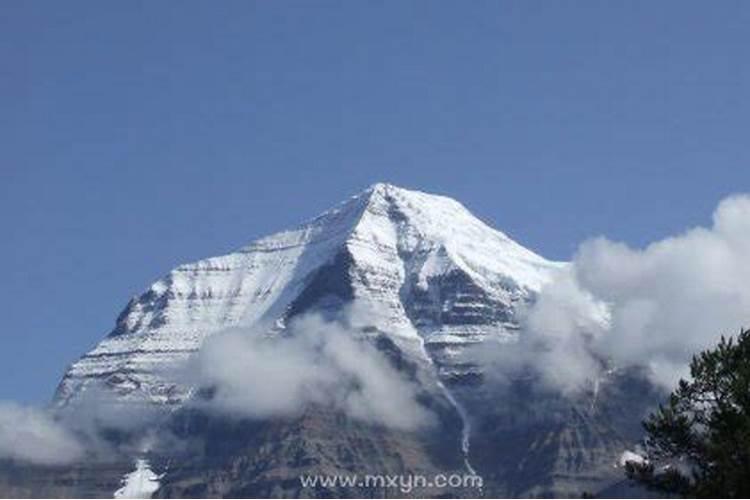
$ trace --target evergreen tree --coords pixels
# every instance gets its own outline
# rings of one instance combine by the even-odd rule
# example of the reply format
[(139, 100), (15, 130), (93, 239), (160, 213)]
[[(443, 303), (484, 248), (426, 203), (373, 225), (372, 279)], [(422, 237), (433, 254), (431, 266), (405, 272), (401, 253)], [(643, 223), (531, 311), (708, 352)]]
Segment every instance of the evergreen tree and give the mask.
[(681, 380), (677, 388), (670, 396), (668, 404), (662, 406), (643, 423), (648, 435), (646, 443), (649, 450), (649, 462), (644, 464), (629, 463), (627, 469), (628, 475), (652, 488), (669, 494), (696, 497), (750, 498), (750, 330), (743, 330), (736, 339), (722, 337), (718, 346), (693, 357), (690, 367), (691, 381)]

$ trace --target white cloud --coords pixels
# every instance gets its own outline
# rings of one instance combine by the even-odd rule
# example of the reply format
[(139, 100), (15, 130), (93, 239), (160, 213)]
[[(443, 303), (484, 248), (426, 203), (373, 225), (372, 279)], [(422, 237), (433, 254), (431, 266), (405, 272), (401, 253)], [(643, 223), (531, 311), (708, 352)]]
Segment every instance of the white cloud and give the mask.
[(0, 458), (47, 465), (65, 464), (82, 458), (84, 452), (83, 448), (74, 435), (66, 427), (55, 421), (47, 412), (34, 408), (21, 406), (14, 403), (0, 402)]
[(264, 329), (231, 329), (208, 339), (190, 367), (198, 376), (198, 385), (212, 388), (214, 393), (210, 403), (211, 408), (240, 416), (263, 418), (298, 414), (311, 404), (333, 407), (356, 419), (402, 429), (413, 429), (432, 423), (433, 415), (416, 401), (418, 387), (391, 365), (385, 356), (369, 343), (356, 340), (358, 331), (350, 326), (357, 321), (350, 317), (345, 323), (324, 321), (320, 316), (308, 315), (292, 322), (283, 335), (270, 338), (264, 335)]
[(522, 361), (513, 364), (535, 370), (548, 383), (567, 389), (579, 386), (602, 369), (602, 360), (609, 360), (620, 366), (639, 364), (650, 368), (654, 381), (670, 389), (680, 376), (687, 375), (687, 366), (692, 355), (715, 344), (720, 336), (736, 334), (741, 327), (750, 325), (750, 196), (734, 196), (721, 201), (714, 214), (712, 227), (692, 229), (683, 234), (655, 242), (641, 250), (600, 237), (582, 244), (570, 267), (542, 291), (537, 302), (527, 312), (524, 318), (524, 336), (518, 346), (505, 351), (522, 352)]

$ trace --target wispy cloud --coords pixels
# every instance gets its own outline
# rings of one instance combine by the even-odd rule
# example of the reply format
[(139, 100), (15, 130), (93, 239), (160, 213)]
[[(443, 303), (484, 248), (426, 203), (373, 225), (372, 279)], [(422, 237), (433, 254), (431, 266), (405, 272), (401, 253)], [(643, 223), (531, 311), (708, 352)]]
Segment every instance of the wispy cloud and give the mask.
[(245, 417), (264, 418), (297, 414), (313, 403), (335, 408), (355, 419), (401, 429), (414, 429), (431, 423), (434, 416), (417, 401), (418, 387), (392, 366), (387, 357), (370, 343), (357, 340), (361, 332), (352, 327), (354, 313), (350, 310), (345, 321), (326, 321), (317, 315), (308, 315), (295, 319), (284, 332), (283, 336), (268, 338), (264, 329), (231, 329), (208, 339), (188, 370), (197, 373), (199, 386), (211, 388), (213, 393), (209, 408)]
[(50, 414), (43, 410), (6, 402), (0, 402), (0, 458), (45, 465), (55, 465), (69, 463), (82, 458), (84, 454), (84, 448), (73, 433), (67, 428), (55, 420)]

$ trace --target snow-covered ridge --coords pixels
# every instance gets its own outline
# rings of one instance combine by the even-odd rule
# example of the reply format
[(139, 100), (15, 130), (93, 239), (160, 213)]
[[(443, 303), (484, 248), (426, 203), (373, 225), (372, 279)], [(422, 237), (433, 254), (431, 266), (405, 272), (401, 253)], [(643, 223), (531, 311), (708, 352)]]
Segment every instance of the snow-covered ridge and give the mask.
[(461, 203), (447, 197), (408, 190), (387, 184), (376, 184), (366, 191), (368, 202), (355, 234), (368, 235), (373, 238), (386, 237), (387, 231), (381, 226), (388, 216), (397, 229), (398, 245), (402, 251), (411, 252), (427, 248), (442, 252), (442, 256), (424, 266), (424, 273), (439, 272), (446, 258), (481, 282), (487, 282), (492, 279), (513, 281), (518, 287), (536, 291), (548, 280), (550, 268), (560, 265), (550, 262), (512, 240), (504, 233), (492, 228), (469, 212)]
[[(513, 335), (515, 305), (531, 298), (562, 264), (548, 261), (473, 216), (464, 206), (450, 198), (408, 190), (387, 184), (376, 184), (299, 227), (262, 238), (232, 253), (177, 267), (129, 303), (110, 335), (69, 368), (56, 394), (59, 405), (72, 400), (94, 384), (102, 385), (123, 398), (165, 403), (180, 403), (189, 390), (163, 379), (164, 368), (185, 359), (200, 346), (205, 337), (233, 325), (272, 324), (294, 312), (305, 292), (306, 302), (315, 303), (309, 296), (317, 272), (335, 264), (338, 270), (325, 271), (353, 294), (340, 300), (361, 300), (380, 312), (378, 329), (391, 333), (398, 342), (425, 341), (441, 368), (450, 367), (454, 350), (435, 346), (480, 342), (490, 335)], [(341, 293), (318, 286), (317, 295)]]

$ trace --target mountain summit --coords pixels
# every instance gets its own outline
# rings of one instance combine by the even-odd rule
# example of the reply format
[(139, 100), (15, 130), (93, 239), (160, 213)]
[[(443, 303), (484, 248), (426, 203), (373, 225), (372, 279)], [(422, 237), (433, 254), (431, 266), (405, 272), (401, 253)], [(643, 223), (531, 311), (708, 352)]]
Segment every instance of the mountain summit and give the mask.
[[(161, 482), (155, 493), (161, 497), (288, 496), (384, 496), (394, 491), (333, 487), (310, 489), (299, 483), (300, 474), (480, 474), (485, 480), (484, 494), (503, 496), (569, 496), (601, 492), (622, 480), (618, 457), (640, 437), (639, 419), (658, 398), (637, 373), (613, 369), (577, 394), (559, 394), (539, 386), (525, 373), (497, 382), (480, 356), (519, 340), (524, 335), (521, 311), (536, 300), (539, 291), (565, 264), (546, 260), (478, 219), (456, 200), (378, 183), (298, 227), (259, 239), (235, 252), (177, 267), (130, 301), (108, 336), (69, 368), (56, 391), (55, 407), (61, 414), (89, 407), (91, 394), (123, 410), (146, 407), (166, 416), (148, 430), (150, 446), (133, 447), (117, 441), (133, 435), (107, 432), (125, 454), (126, 470), (135, 461), (141, 474), (152, 474), (143, 461), (148, 458)], [(295, 339), (294, 325), (306, 318), (321, 318), (333, 325), (355, 307), (368, 311), (363, 320), (346, 330), (349, 358), (336, 361), (358, 370), (390, 366), (396, 372), (376, 379), (375, 399), (389, 403), (390, 411), (406, 411), (394, 401), (414, 401), (435, 419), (432, 426), (417, 429), (395, 428), (314, 400), (292, 415), (235, 419), (205, 411), (217, 388), (196, 386), (189, 377), (175, 377), (175, 372), (206, 352), (201, 347), (227, 337), (215, 334), (235, 330), (285, 346), (283, 339)], [(89, 473), (75, 472), (85, 487), (97, 490), (113, 469), (96, 466)], [(393, 399), (387, 380), (407, 380), (413, 398)], [(434, 489), (411, 494), (431, 496), (474, 496), (478, 492)], [(374, 349), (379, 360), (353, 358), (363, 353), (349, 343)], [(174, 436), (182, 445), (153, 445), (154, 437)], [(279, 391), (276, 380), (260, 381), (266, 391)], [(68, 471), (59, 479), (44, 479), (54, 484), (70, 484)], [(274, 364), (276, 351), (266, 359), (255, 357), (255, 362)], [(247, 378), (241, 378), (238, 389), (244, 397)], [(247, 363), (231, 351), (231, 363)]]
[(132, 300), (118, 318), (115, 328), (103, 341), (68, 369), (55, 396), (59, 405), (69, 404), (90, 384), (104, 386), (122, 399), (171, 404), (181, 403), (190, 390), (160, 378), (166, 365), (182, 362), (200, 347), (206, 337), (229, 326), (283, 323), (306, 310), (331, 309), (356, 299), (382, 314), (380, 327), (399, 343), (424, 342), (440, 357), (441, 345), (480, 342), (489, 336), (512, 336), (517, 328), (514, 317), (516, 304), (530, 299), (560, 264), (547, 261), (476, 218), (463, 205), (452, 199), (378, 183), (295, 229), (262, 238), (235, 252), (177, 267)]

